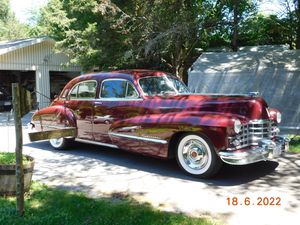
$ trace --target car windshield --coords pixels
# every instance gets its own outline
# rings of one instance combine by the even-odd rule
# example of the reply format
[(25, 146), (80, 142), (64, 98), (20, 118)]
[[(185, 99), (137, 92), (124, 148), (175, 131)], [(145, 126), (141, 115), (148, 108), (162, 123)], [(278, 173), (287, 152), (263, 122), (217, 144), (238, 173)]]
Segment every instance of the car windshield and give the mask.
[(187, 88), (185, 84), (178, 79), (174, 77), (168, 76), (154, 76), (150, 77), (146, 77), (139, 79), (139, 83), (145, 95), (148, 96), (162, 95), (171, 94), (185, 94), (190, 93), (189, 89)]

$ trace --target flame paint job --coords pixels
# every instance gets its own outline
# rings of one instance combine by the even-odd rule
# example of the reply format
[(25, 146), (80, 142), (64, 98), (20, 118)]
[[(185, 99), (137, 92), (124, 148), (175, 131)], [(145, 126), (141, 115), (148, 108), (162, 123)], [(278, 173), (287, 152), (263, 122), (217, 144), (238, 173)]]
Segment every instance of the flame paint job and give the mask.
[[(41, 121), (44, 128), (48, 126), (69, 126), (77, 128), (77, 137), (109, 144), (113, 144), (123, 149), (157, 157), (166, 158), (172, 155), (172, 151), (174, 147), (173, 142), (182, 134), (188, 132), (196, 133), (204, 135), (208, 137), (217, 151), (223, 150), (228, 147), (228, 137), (234, 135), (233, 127), (234, 125), (234, 119), (239, 119), (242, 123), (246, 123), (250, 120), (263, 119), (269, 119), (276, 120), (273, 117), (269, 118), (266, 102), (261, 98), (256, 97), (236, 96), (215, 96), (192, 94), (169, 96), (158, 96), (152, 97), (148, 96), (144, 96), (138, 82), (141, 77), (150, 76), (164, 76), (166, 73), (156, 71), (140, 70), (125, 70), (123, 71), (115, 71), (108, 73), (101, 73), (82, 75), (74, 79), (67, 84), (58, 98), (54, 100), (50, 107), (40, 110), (34, 114), (32, 120), (35, 124)], [(87, 80), (96, 80), (98, 85), (96, 95), (99, 96), (101, 81), (112, 78), (121, 78), (130, 81), (136, 88), (139, 93), (140, 98), (132, 100), (109, 100), (100, 98), (85, 100), (69, 100), (67, 96), (73, 86), (79, 82)], [(156, 142), (156, 140), (161, 140), (166, 141), (166, 144)], [(123, 136), (113, 135), (115, 134), (123, 134)]]

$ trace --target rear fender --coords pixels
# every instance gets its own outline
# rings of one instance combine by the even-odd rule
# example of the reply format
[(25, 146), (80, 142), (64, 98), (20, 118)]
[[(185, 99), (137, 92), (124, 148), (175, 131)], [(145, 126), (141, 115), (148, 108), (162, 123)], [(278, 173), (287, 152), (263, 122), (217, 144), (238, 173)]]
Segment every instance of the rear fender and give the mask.
[(32, 119), (32, 123), (34, 124), (37, 131), (58, 129), (68, 127), (77, 127), (76, 122), (76, 118), (73, 112), (69, 109), (63, 106), (49, 106), (51, 107), (44, 108), (38, 111), (33, 115)]

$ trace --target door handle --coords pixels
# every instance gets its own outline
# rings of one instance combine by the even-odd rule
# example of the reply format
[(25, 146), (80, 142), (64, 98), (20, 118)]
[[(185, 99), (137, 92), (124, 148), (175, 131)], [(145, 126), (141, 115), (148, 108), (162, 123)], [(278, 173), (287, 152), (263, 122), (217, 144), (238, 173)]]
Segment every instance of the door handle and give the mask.
[(95, 102), (95, 105), (102, 105), (104, 103), (102, 102)]

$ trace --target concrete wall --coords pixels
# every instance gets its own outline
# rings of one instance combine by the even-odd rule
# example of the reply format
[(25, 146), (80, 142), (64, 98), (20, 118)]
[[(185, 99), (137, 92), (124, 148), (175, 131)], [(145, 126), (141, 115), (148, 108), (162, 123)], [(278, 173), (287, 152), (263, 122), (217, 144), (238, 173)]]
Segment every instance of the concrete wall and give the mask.
[(271, 48), (260, 47), (262, 48), (250, 48), (234, 53), (233, 52), (207, 53), (202, 54), (192, 66), (189, 72), (188, 85), (191, 90), (200, 93), (247, 93), (251, 91), (258, 91), (271, 107), (277, 108), (282, 112), (283, 116), (282, 126), (300, 127), (300, 50), (287, 50), (285, 47)]

